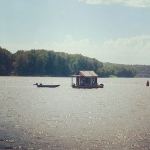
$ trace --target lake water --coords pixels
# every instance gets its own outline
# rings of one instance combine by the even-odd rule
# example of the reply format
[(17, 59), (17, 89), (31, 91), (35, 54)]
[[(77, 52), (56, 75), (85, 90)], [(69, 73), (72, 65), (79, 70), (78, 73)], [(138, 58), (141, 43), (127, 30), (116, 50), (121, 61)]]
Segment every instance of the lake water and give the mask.
[[(129, 78), (106, 78), (98, 79), (98, 83), (104, 83), (104, 89), (75, 89), (71, 88), (71, 78), (40, 77), (0, 77), (0, 149), (7, 149), (28, 150), (32, 149), (43, 150), (116, 150), (133, 150), (150, 149), (150, 87), (145, 86), (147, 79), (143, 78), (127, 79)], [(38, 88), (32, 84), (37, 83), (48, 84), (60, 84), (60, 87), (54, 88)]]

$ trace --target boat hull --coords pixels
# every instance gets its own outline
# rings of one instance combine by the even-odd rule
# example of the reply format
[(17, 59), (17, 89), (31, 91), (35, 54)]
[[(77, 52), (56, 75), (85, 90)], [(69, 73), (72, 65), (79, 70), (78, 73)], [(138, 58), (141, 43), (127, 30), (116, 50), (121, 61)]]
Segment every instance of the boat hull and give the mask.
[(72, 88), (85, 89), (99, 88), (104, 88), (104, 85), (102, 84), (98, 85), (83, 85), (85, 86), (77, 85), (72, 85)]
[(53, 88), (61, 86), (59, 85), (37, 85), (37, 87), (42, 87)]
[(53, 88), (61, 86), (59, 85), (49, 85), (37, 84), (37, 83), (33, 85), (37, 85), (37, 87), (44, 88)]

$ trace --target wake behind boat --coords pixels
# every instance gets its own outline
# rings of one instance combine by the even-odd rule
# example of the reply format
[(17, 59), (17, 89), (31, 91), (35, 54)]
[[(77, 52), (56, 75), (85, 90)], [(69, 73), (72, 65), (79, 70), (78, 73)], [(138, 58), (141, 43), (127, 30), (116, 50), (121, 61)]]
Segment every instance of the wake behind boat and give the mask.
[(53, 88), (61, 86), (59, 85), (44, 85), (40, 83), (41, 84), (35, 83), (37, 84), (33, 84), (38, 86), (36, 87), (44, 87)]

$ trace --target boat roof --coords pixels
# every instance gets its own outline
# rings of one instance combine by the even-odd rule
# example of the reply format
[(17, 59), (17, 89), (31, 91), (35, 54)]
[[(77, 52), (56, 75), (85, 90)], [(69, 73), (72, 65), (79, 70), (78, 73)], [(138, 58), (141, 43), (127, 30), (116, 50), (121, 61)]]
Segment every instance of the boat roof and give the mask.
[(98, 77), (98, 75), (93, 71), (80, 71), (74, 75), (71, 76), (74, 77), (83, 76), (86, 77)]

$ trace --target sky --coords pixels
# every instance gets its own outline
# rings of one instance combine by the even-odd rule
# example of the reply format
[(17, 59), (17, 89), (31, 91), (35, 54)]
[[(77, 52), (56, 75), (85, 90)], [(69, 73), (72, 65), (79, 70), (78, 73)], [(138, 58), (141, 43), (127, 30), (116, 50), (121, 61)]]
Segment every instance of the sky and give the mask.
[(0, 0), (0, 46), (8, 50), (13, 54), (19, 50), (43, 49), (48, 50), (52, 50), (56, 52), (65, 52), (71, 54), (81, 54), (88, 57), (97, 59), (102, 62), (106, 62), (122, 64), (133, 64), (150, 65), (150, 0)]

